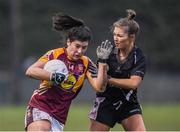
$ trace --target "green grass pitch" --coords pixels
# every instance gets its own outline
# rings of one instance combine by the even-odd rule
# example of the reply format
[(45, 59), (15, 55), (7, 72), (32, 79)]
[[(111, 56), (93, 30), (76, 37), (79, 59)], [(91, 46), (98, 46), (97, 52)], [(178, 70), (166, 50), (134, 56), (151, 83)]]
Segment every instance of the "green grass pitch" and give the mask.
[[(175, 104), (173, 105), (149, 105), (145, 104), (147, 105), (142, 105), (143, 107), (143, 115), (146, 127), (148, 131), (180, 131), (180, 105)], [(17, 131), (24, 130), (24, 115), (26, 107), (27, 106), (0, 106), (0, 131), (7, 131), (5, 130), (12, 131)], [(67, 122), (65, 127), (65, 131), (88, 131), (89, 125), (88, 113), (89, 113), (91, 106), (92, 105), (72, 105), (69, 113)], [(118, 131), (123, 130), (121, 126), (122, 125), (117, 124), (116, 125), (111, 131)]]

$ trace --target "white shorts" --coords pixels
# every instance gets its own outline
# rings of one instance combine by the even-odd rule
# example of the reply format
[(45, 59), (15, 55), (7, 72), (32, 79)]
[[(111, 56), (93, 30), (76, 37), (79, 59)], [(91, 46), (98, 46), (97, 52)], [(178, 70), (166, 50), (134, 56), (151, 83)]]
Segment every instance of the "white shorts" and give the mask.
[(59, 132), (63, 132), (64, 124), (61, 123), (47, 113), (38, 109), (39, 108), (27, 108), (27, 111), (25, 117), (25, 127), (27, 128), (28, 125), (33, 122), (36, 121), (44, 119), (48, 120), (51, 124), (51, 132), (57, 131)]

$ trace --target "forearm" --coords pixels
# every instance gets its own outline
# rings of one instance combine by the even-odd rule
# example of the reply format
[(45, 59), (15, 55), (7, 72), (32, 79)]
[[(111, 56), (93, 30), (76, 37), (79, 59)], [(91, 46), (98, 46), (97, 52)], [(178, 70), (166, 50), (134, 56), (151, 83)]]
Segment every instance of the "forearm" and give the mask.
[(107, 64), (103, 63), (99, 63), (98, 75), (97, 76), (96, 82), (96, 86), (98, 90), (103, 91), (107, 84), (107, 80), (108, 82), (107, 77), (107, 67), (108, 69)]
[(50, 73), (41, 68), (35, 67), (31, 67), (27, 69), (26, 74), (27, 76), (40, 80), (48, 80), (49, 82), (50, 78)]
[(107, 73), (108, 67), (107, 63), (106, 63), (113, 48), (113, 46), (109, 40), (106, 40), (102, 42), (100, 46), (98, 46), (96, 51), (98, 59), (98, 73), (97, 80), (98, 80), (96, 85), (98, 89), (98, 90), (103, 91), (104, 91), (105, 88), (107, 84)]
[(142, 77), (139, 77), (135, 76), (137, 77), (132, 77), (129, 79), (122, 79), (112, 78), (108, 79), (108, 84), (113, 85), (116, 87), (122, 88), (125, 89), (129, 89), (133, 90), (137, 88), (138, 88), (138, 87), (140, 84), (142, 79), (140, 78)]

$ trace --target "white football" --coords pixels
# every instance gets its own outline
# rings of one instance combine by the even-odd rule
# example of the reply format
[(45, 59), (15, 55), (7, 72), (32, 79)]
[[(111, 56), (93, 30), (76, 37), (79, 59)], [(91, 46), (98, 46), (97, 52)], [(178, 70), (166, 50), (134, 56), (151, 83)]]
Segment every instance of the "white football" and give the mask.
[(44, 67), (44, 71), (45, 70), (49, 72), (54, 73), (52, 72), (63, 73), (67, 78), (68, 74), (68, 70), (64, 62), (60, 60), (54, 59), (55, 60), (51, 60), (46, 63)]

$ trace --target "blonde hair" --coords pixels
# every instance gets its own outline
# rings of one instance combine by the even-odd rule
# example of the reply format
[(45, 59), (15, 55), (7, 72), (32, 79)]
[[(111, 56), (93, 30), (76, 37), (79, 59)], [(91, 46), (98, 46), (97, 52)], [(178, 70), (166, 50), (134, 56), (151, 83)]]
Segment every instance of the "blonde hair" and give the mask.
[(133, 34), (137, 35), (139, 31), (140, 28), (139, 25), (134, 19), (136, 15), (136, 12), (135, 11), (131, 9), (127, 9), (126, 12), (127, 12), (127, 16), (125, 18), (121, 18), (115, 22), (113, 24), (112, 29), (113, 31), (115, 27), (120, 27), (124, 26), (128, 27), (127, 31), (129, 35), (132, 34)]

